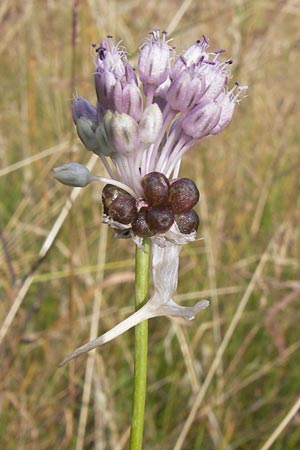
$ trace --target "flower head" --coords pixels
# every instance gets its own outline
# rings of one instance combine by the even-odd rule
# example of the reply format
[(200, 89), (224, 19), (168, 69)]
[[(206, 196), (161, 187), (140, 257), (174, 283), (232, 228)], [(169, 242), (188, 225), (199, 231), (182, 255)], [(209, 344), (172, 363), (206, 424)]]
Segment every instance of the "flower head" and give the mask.
[[(165, 32), (161, 34), (155, 28), (141, 48), (138, 63), (139, 81), (133, 68), (128, 62), (126, 50), (109, 36), (94, 48), (96, 53), (94, 74), (97, 102), (96, 108), (82, 97), (75, 98), (72, 113), (78, 134), (85, 147), (100, 156), (111, 179), (103, 191), (104, 216), (102, 221), (113, 228), (119, 237), (131, 236), (136, 245), (142, 246), (143, 237), (149, 237), (152, 244), (152, 271), (155, 290), (153, 296), (144, 307), (98, 339), (75, 352), (72, 357), (110, 340), (141, 321), (159, 315), (182, 316), (190, 320), (200, 310), (207, 306), (205, 300), (190, 308), (177, 305), (172, 298), (177, 285), (179, 256), (182, 245), (195, 240), (199, 219), (193, 208), (199, 199), (198, 190), (191, 180), (178, 178), (181, 159), (185, 152), (198, 140), (206, 136), (220, 133), (230, 123), (236, 105), (245, 94), (246, 87), (235, 84), (232, 89), (228, 89), (230, 59), (222, 60), (223, 50), (208, 52), (208, 41), (206, 37), (198, 40), (173, 61), (174, 50), (167, 41)], [(61, 182), (75, 186), (84, 186), (95, 179), (100, 180), (72, 163), (55, 169), (55, 177)]]

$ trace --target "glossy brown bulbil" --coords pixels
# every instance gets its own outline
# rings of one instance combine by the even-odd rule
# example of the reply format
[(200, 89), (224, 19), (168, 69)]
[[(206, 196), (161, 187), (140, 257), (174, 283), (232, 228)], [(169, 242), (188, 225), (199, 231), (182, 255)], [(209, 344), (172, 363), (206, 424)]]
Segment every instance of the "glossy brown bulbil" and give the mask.
[(185, 234), (189, 234), (194, 231), (197, 231), (199, 224), (199, 218), (196, 212), (192, 209), (189, 210), (183, 213), (176, 215), (175, 216), (175, 220), (178, 227), (181, 233)]
[(145, 175), (141, 182), (144, 192), (145, 200), (152, 206), (161, 206), (167, 204), (170, 184), (168, 179), (164, 174), (157, 172), (152, 172)]
[(174, 213), (179, 214), (187, 211), (195, 206), (199, 199), (199, 192), (197, 187), (193, 181), (187, 178), (181, 178), (174, 181), (171, 185), (169, 190), (168, 201), (171, 206)]
[(154, 207), (150, 205), (146, 213), (146, 221), (149, 227), (149, 229), (155, 233), (165, 233), (170, 229), (174, 222), (174, 214), (172, 210), (169, 206), (158, 206)]
[(105, 185), (102, 191), (102, 201), (104, 209), (104, 214), (109, 215), (109, 208), (114, 200), (115, 200), (119, 197), (124, 195), (128, 195), (127, 192), (111, 184), (106, 184), (108, 185)]
[(139, 212), (136, 219), (132, 224), (132, 229), (135, 234), (140, 237), (149, 237), (154, 236), (155, 232), (151, 231), (146, 221), (146, 212), (148, 208), (142, 208)]
[(123, 190), (112, 185), (106, 185), (103, 190), (102, 197), (104, 208), (104, 213), (114, 220), (127, 225), (131, 224), (132, 231), (139, 237), (150, 237), (156, 234), (165, 233), (169, 230), (175, 221), (181, 233), (188, 234), (198, 230), (199, 220), (197, 213), (191, 208), (199, 201), (199, 192), (194, 182), (187, 178), (178, 179), (170, 183), (163, 173), (155, 172), (151, 172), (143, 177), (141, 181), (144, 193), (144, 203), (141, 209), (137, 211), (137, 200)]
[(123, 224), (129, 224), (136, 220), (137, 215), (137, 211), (136, 202), (135, 198), (128, 194), (126, 195), (122, 195), (116, 198), (111, 204), (109, 208), (109, 214), (108, 214), (110, 218)]

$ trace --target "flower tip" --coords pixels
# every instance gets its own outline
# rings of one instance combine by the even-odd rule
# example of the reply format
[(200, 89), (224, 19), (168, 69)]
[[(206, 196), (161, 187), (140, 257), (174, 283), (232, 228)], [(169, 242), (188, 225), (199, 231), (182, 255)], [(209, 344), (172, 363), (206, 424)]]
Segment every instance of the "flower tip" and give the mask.
[(205, 309), (209, 306), (210, 302), (207, 300), (201, 300), (201, 301), (197, 303), (197, 304), (190, 308), (189, 313), (185, 318), (190, 321), (190, 320), (194, 320), (197, 313), (200, 311)]
[(74, 123), (77, 124), (77, 121), (82, 117), (89, 120), (93, 122), (97, 122), (97, 112), (95, 107), (91, 104), (85, 98), (81, 96), (77, 96), (79, 97), (75, 97), (72, 106), (72, 115)]
[(52, 173), (55, 179), (63, 184), (70, 186), (77, 187), (84, 187), (91, 182), (94, 178), (86, 167), (78, 163), (74, 162), (71, 162), (52, 168)]

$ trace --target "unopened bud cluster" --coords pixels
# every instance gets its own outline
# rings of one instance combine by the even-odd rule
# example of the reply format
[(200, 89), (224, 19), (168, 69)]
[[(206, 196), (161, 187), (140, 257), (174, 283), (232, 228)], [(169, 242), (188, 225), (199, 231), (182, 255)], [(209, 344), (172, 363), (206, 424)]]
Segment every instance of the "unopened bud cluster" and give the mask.
[(141, 182), (143, 189), (143, 198), (137, 200), (132, 196), (123, 190), (110, 184), (106, 185), (102, 192), (102, 198), (104, 214), (114, 221), (130, 226), (135, 235), (139, 237), (151, 237), (157, 234), (165, 233), (170, 229), (175, 221), (180, 232), (184, 234), (189, 234), (198, 230), (199, 220), (197, 213), (192, 209), (199, 200), (199, 192), (194, 182), (187, 178), (181, 178), (174, 180), (170, 183), (164, 174), (157, 172), (151, 172), (143, 177)]

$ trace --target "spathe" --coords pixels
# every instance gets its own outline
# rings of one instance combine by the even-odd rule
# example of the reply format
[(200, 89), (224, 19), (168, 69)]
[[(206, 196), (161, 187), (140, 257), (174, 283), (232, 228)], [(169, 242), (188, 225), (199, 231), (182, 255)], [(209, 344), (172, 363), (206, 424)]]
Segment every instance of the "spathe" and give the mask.
[(177, 287), (179, 260), (179, 256), (182, 246), (166, 241), (163, 248), (152, 241), (152, 273), (155, 291), (153, 295), (144, 306), (111, 329), (102, 335), (78, 348), (64, 359), (60, 364), (61, 366), (80, 355), (104, 344), (107, 343), (143, 321), (154, 317), (163, 316), (182, 317), (188, 320), (193, 320), (199, 311), (206, 308), (209, 304), (208, 300), (203, 300), (191, 307), (181, 306), (176, 303), (172, 298)]

